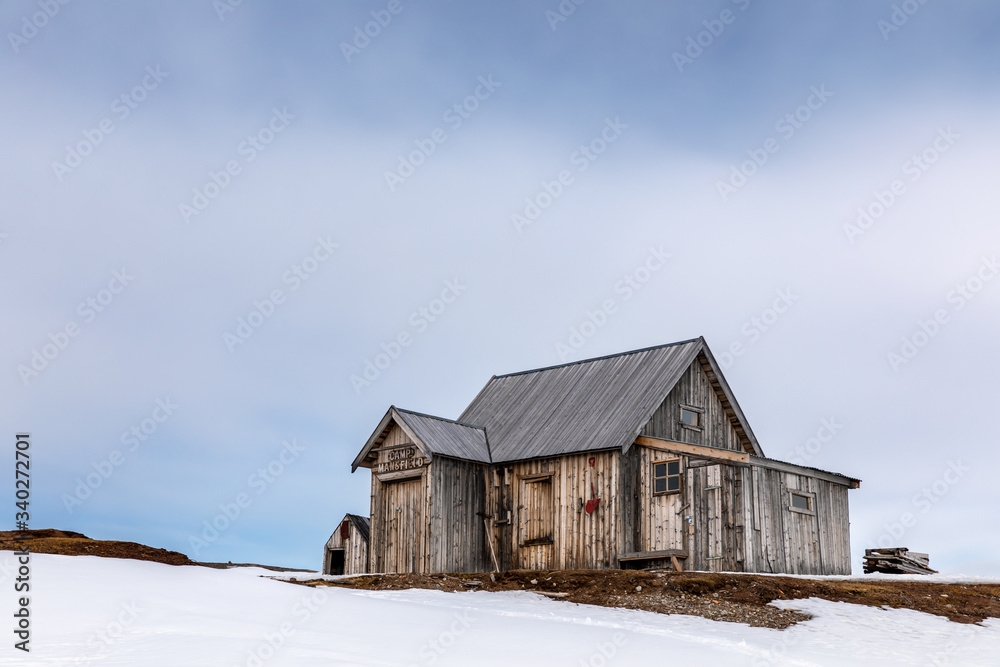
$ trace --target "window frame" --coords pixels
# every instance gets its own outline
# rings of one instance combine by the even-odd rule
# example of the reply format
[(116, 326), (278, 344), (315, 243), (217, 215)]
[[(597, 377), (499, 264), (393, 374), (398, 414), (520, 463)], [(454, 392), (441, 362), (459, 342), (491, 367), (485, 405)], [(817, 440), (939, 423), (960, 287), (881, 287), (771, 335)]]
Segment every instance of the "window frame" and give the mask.
[[(680, 494), (684, 491), (684, 468), (682, 459), (679, 457), (655, 460), (651, 462), (651, 490), (653, 496), (660, 496)], [(670, 477), (678, 477), (678, 488), (673, 490), (669, 489), (669, 481)], [(657, 479), (665, 479), (665, 491), (656, 491), (656, 483)], [(669, 474), (669, 464), (675, 462), (678, 464), (678, 472), (674, 475)], [(666, 474), (660, 478), (656, 474), (656, 469), (658, 465), (664, 465)]]
[[(816, 494), (808, 491), (801, 491), (794, 489), (788, 489), (788, 509), (793, 512), (812, 516), (816, 516)], [(797, 496), (806, 498), (808, 503), (808, 510), (794, 506), (793, 501), (793, 496)]]
[[(682, 428), (700, 432), (704, 430), (704, 419), (705, 409), (681, 403), (683, 404), (679, 404), (679, 413), (678, 422)], [(697, 417), (697, 425), (693, 425), (685, 423), (683, 417), (683, 413), (686, 411), (695, 414)]]

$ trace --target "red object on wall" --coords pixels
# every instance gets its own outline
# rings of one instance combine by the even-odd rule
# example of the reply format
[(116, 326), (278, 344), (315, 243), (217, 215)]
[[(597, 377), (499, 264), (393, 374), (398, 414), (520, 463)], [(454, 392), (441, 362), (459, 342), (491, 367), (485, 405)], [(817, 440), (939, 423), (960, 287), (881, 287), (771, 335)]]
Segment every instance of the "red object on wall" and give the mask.
[(340, 527), (340, 535), (341, 539), (345, 540), (349, 538), (349, 520), (344, 520)]
[(588, 515), (593, 513), (597, 508), (600, 502), (600, 498), (596, 497), (596, 494), (594, 490), (593, 483), (591, 483), (592, 498), (586, 502), (585, 510)]
[(591, 456), (588, 460), (588, 463), (590, 467), (594, 467), (595, 463), (595, 457)]

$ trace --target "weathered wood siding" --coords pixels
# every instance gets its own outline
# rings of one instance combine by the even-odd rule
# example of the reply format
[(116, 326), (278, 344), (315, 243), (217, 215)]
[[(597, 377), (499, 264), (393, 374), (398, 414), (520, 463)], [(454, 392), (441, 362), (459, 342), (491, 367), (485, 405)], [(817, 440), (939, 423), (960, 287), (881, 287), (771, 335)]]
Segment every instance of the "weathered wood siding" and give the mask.
[(683, 517), (690, 513), (690, 507), (684, 508), (688, 501), (686, 496), (687, 484), (683, 484), (680, 493), (655, 495), (653, 487), (653, 466), (655, 462), (677, 460), (681, 462), (682, 472), (686, 467), (686, 457), (671, 453), (634, 445), (638, 461), (638, 484), (631, 495), (637, 499), (641, 499), (638, 526), (638, 535), (637, 548), (623, 551), (652, 551), (687, 548), (685, 536), (687, 524)]
[(493, 569), (487, 550), (484, 516), (486, 508), (486, 490), (487, 468), (481, 464), (437, 456), (429, 467), (430, 494), (429, 553), (428, 563), (430, 572), (480, 572)]
[[(754, 465), (744, 471), (742, 489), (747, 537), (746, 566), (748, 571), (802, 574), (851, 574), (847, 487), (805, 474), (795, 474)], [(790, 509), (789, 489), (812, 495), (814, 515), (797, 512)]]
[[(397, 471), (390, 468), (384, 473), (372, 472), (371, 566), (373, 572), (474, 572), (489, 569), (484, 519), (487, 467), (481, 464), (438, 456), (420, 467)], [(390, 463), (412, 442), (399, 425), (393, 425), (382, 444), (373, 468), (376, 472), (382, 463)]]
[[(489, 516), (492, 530), (487, 536), (487, 540), (492, 540), (492, 544), (500, 571), (513, 569), (514, 555), (513, 498), (510, 466), (494, 466), (487, 475), (486, 512)], [(491, 546), (488, 542), (487, 549)]]
[(371, 571), (376, 572), (427, 572), (429, 563), (428, 555), (430, 502), (428, 465), (421, 469), (383, 474), (376, 473), (380, 464), (390, 463), (395, 448), (410, 444), (409, 437), (395, 424), (381, 446), (386, 449), (378, 452), (372, 476), (371, 529)]
[[(516, 463), (496, 467), (496, 473), (488, 480), (491, 490), (488, 501), (489, 512), (495, 520), (494, 538), (501, 569), (599, 569), (615, 567), (619, 543), (619, 487), (621, 476), (619, 465), (620, 452), (596, 452)], [(601, 501), (592, 515), (585, 512), (586, 502), (592, 498), (591, 483), (594, 493)], [(551, 542), (545, 540), (550, 533)]]
[(689, 547), (687, 569), (710, 571), (746, 571), (744, 555), (744, 541), (742, 497), (736, 490), (741, 467), (727, 464), (704, 464), (689, 458), (689, 466), (685, 477), (688, 491), (686, 495), (693, 521), (687, 526)]
[[(743, 451), (739, 436), (700, 361), (696, 359), (677, 383), (641, 431), (640, 435)], [(680, 426), (680, 409), (682, 404), (693, 407), (703, 409), (701, 430), (697, 430)]]
[(349, 526), (349, 535), (347, 539), (342, 539), (339, 525), (328, 541), (324, 550), (323, 572), (329, 575), (329, 551), (344, 549), (344, 574), (362, 574), (368, 572), (369, 552), (369, 543), (363, 537), (351, 521), (345, 518), (344, 520)]
[[(494, 551), (500, 569), (563, 569), (616, 567), (618, 553), (681, 550), (684, 569), (809, 574), (850, 574), (848, 487), (808, 474), (776, 469), (760, 459), (753, 463), (723, 461), (707, 454), (677, 453), (635, 444), (625, 456), (616, 451), (591, 452), (492, 466), (439, 456), (421, 467), (373, 474), (369, 571), (378, 572), (491, 571)], [(675, 459), (681, 463), (682, 492), (659, 495), (653, 494), (653, 463)], [(405, 433), (394, 427), (378, 456), (380, 462), (393, 460), (388, 453), (407, 443)], [(813, 500), (810, 514), (791, 510), (790, 490), (802, 492)], [(596, 511), (588, 515), (584, 508), (592, 493), (601, 499)], [(665, 405), (697, 404), (689, 395)]]
[(641, 499), (643, 497), (641, 489), (644, 460), (643, 447), (634, 446), (620, 456), (620, 492), (617, 501), (619, 516), (619, 553), (647, 550), (643, 538), (643, 528), (647, 506)]
[[(679, 550), (686, 555), (683, 564), (684, 569), (712, 571), (744, 571), (744, 520), (742, 488), (739, 478), (741, 467), (708, 461), (695, 457), (634, 445), (629, 456), (634, 462), (635, 472), (634, 492), (625, 489), (626, 496), (633, 498), (631, 512), (636, 517), (633, 541), (623, 540), (624, 552), (641, 552)], [(679, 493), (655, 494), (653, 484), (653, 467), (656, 462), (680, 461), (682, 486)]]
[(423, 474), (415, 478), (384, 483), (376, 481), (380, 488), (377, 495), (378, 501), (372, 513), (372, 541), (375, 572), (427, 572), (427, 523), (426, 518), (427, 476)]
[[(636, 552), (682, 549), (686, 555), (684, 569), (710, 571), (737, 571), (805, 574), (850, 574), (848, 487), (815, 477), (804, 471), (799, 474), (757, 465), (720, 462), (634, 445), (623, 463), (622, 515), (626, 518), (622, 533), (623, 551)], [(653, 463), (676, 459), (682, 463), (683, 493), (660, 495), (653, 494)], [(790, 489), (812, 497), (812, 513), (797, 512), (791, 508)]]

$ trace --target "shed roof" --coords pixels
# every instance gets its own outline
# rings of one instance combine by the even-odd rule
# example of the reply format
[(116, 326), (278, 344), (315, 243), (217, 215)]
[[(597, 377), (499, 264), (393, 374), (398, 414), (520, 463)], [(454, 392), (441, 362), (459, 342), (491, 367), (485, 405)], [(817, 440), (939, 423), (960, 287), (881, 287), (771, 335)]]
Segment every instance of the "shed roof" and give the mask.
[(491, 461), (490, 450), (485, 427), (397, 408), (396, 409), (402, 419), (401, 427), (408, 427), (431, 455), (437, 454), (487, 463)]
[(352, 467), (352, 472), (364, 462), (371, 450), (382, 442), (393, 424), (397, 424), (429, 458), (439, 455), (485, 463), (491, 462), (490, 450), (484, 427), (411, 411), (391, 406), (354, 461)]
[(764, 455), (703, 338), (695, 339), (533, 370), (493, 377), (460, 416), (460, 421), (484, 426), (489, 436), (493, 462), (512, 461), (584, 451), (617, 448), (627, 450), (658, 407), (694, 361), (700, 359), (723, 403), (732, 414), (734, 423), (749, 454)]
[(369, 517), (365, 517), (348, 513), (344, 518), (351, 522), (359, 532), (362, 537), (366, 542), (370, 540), (370, 521)]

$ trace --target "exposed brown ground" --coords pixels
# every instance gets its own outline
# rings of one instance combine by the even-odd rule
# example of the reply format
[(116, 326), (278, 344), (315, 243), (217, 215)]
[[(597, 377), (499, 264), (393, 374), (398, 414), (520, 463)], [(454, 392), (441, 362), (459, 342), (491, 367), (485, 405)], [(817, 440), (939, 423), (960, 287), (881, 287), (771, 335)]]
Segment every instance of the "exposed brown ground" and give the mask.
[(27, 545), (30, 553), (39, 553), (69, 555), (83, 555), (151, 561), (173, 565), (196, 565), (185, 554), (147, 546), (131, 542), (94, 540), (80, 533), (50, 529), (21, 531), (0, 531), (0, 550), (14, 550), (22, 545)]
[(0, 531), (0, 550), (14, 550), (23, 545), (27, 545), (31, 553), (39, 553), (69, 555), (87, 555), (103, 557), (150, 561), (171, 565), (197, 565), (222, 569), (232, 567), (259, 567), (275, 571), (303, 571), (296, 569), (254, 564), (212, 563), (191, 561), (185, 554), (131, 542), (94, 540), (80, 533), (50, 529), (21, 531)]
[(1000, 585), (974, 584), (942, 584), (902, 581), (818, 580), (743, 574), (686, 573), (619, 570), (579, 570), (575, 571), (514, 571), (496, 574), (400, 575), (366, 575), (333, 581), (315, 580), (294, 582), (309, 585), (335, 586), (371, 590), (394, 590), (418, 588), (452, 591), (482, 590), (493, 591), (521, 590), (567, 594), (559, 598), (572, 602), (666, 613), (697, 615), (716, 620), (746, 623), (752, 626), (785, 628), (810, 616), (794, 611), (784, 611), (768, 605), (772, 600), (794, 600), (814, 597), (863, 605), (913, 609), (945, 617), (959, 623), (977, 623), (988, 617), (1000, 617)]
[[(397, 590), (415, 588), (455, 591), (481, 590), (494, 591), (522, 590), (565, 594), (556, 599), (601, 606), (703, 616), (715, 620), (746, 623), (753, 626), (785, 628), (809, 617), (796, 611), (784, 611), (768, 605), (772, 600), (816, 598), (875, 606), (907, 608), (942, 616), (959, 623), (977, 623), (988, 617), (1000, 618), (1000, 584), (943, 584), (880, 579), (875, 581), (820, 580), (740, 574), (653, 572), (625, 570), (578, 570), (570, 571), (515, 571), (496, 574), (367, 575), (334, 581), (302, 580), (293, 583), (375, 590)], [(151, 561), (173, 565), (198, 565), (222, 568), (249, 565), (280, 571), (296, 571), (285, 568), (247, 564), (193, 562), (183, 554), (131, 542), (94, 540), (80, 533), (48, 529), (25, 531), (0, 531), (0, 550), (14, 550), (26, 543), (32, 553), (83, 555)]]

